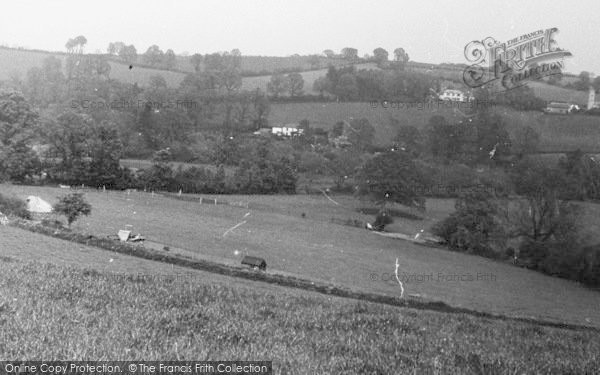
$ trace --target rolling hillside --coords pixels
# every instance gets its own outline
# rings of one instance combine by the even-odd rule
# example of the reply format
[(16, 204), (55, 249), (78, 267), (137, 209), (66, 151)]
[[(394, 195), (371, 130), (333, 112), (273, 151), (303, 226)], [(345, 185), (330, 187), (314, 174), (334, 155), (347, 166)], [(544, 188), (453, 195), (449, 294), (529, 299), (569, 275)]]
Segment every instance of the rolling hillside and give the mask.
[[(432, 116), (441, 115), (452, 121), (459, 121), (465, 118), (457, 109), (437, 105), (407, 108), (382, 108), (379, 103), (375, 109), (368, 103), (277, 103), (272, 105), (269, 121), (273, 124), (297, 123), (304, 119), (309, 119), (311, 126), (329, 129), (338, 121), (354, 118), (367, 118), (376, 129), (376, 142), (382, 145), (389, 144), (390, 140), (396, 135), (396, 129), (392, 126), (391, 118), (398, 120), (400, 125), (411, 125), (421, 129), (425, 127)], [(576, 115), (547, 115), (537, 111), (518, 111), (504, 107), (496, 107), (495, 110), (504, 116), (508, 129), (512, 132), (524, 126), (532, 126), (541, 136), (541, 150), (551, 152), (558, 152), (571, 151), (579, 148), (587, 152), (600, 153), (600, 116)]]
[[(131, 84), (136, 83), (141, 86), (146, 86), (151, 76), (158, 74), (163, 76), (170, 87), (177, 87), (183, 79), (186, 72), (191, 72), (193, 67), (189, 63), (189, 57), (178, 56), (177, 63), (177, 71), (169, 71), (156, 69), (137, 64), (130, 70), (128, 65), (116, 60), (110, 60), (111, 70), (110, 77)], [(326, 74), (327, 69), (310, 70), (307, 56), (276, 57), (264, 56), (242, 56), (242, 70), (248, 72), (273, 71), (277, 69), (287, 69), (300, 68), (305, 82), (304, 91), (308, 94), (319, 94), (312, 90), (313, 83), (317, 78)], [(49, 55), (54, 55), (64, 61), (67, 55), (63, 53), (54, 53), (6, 48), (0, 48), (0, 80), (7, 80), (14, 76), (24, 79), (28, 70), (34, 67), (40, 67), (44, 59)], [(546, 84), (542, 82), (531, 82), (531, 86), (539, 97), (547, 101), (565, 101), (577, 103), (582, 105), (587, 103), (587, 93)], [(447, 67), (413, 62), (410, 68), (423, 73), (428, 73), (451, 80), (445, 83), (462, 88), (461, 71), (456, 67)], [(271, 75), (243, 77), (243, 89), (252, 90), (258, 88), (265, 90)], [(321, 58), (320, 65), (323, 67), (330, 64), (337, 65), (345, 65), (346, 61), (342, 60)], [(362, 63), (356, 65), (356, 69), (368, 69), (377, 68), (375, 63)]]
[[(351, 209), (353, 201), (342, 200), (342, 205), (336, 205), (321, 196), (264, 197), (258, 196), (225, 197), (225, 199), (255, 202), (249, 209), (222, 205), (204, 205), (141, 193), (126, 194), (122, 192), (89, 192), (85, 195), (93, 207), (92, 215), (75, 223), (78, 230), (101, 237), (113, 234), (129, 225), (152, 241), (181, 249), (186, 256), (237, 265), (242, 255), (249, 254), (266, 258), (269, 272), (294, 275), (362, 291), (398, 296), (398, 283), (390, 276), (394, 270), (394, 259), (400, 258), (400, 274), (407, 279), (412, 275), (432, 275), (429, 280), (407, 280), (406, 291), (427, 300), (442, 301), (452, 306), (518, 317), (534, 317), (546, 320), (600, 326), (600, 294), (574, 283), (487, 259), (438, 249), (424, 247), (408, 242), (378, 236), (359, 228), (349, 227), (331, 223), (330, 217), (344, 219), (362, 217)], [(1, 192), (23, 197), (37, 195), (52, 203), (65, 192), (60, 189), (2, 185)], [(433, 216), (424, 223), (407, 222), (405, 230), (409, 233), (417, 225), (430, 225), (432, 219), (447, 212), (443, 203), (432, 200), (427, 213)], [(453, 275), (495, 275), (491, 278), (468, 281), (452, 279)]]
[(543, 327), (534, 324), (489, 319), (461, 314), (449, 314), (360, 302), (195, 271), (118, 255), (98, 249), (77, 245), (8, 227), (0, 227), (0, 325), (0, 355), (4, 358), (53, 358), (129, 360), (220, 360), (227, 359), (272, 361), (274, 373), (298, 374), (315, 373), (430, 373), (440, 367), (453, 373), (465, 373), (467, 365), (476, 363), (502, 371), (530, 371), (543, 369), (566, 373), (591, 373), (600, 367), (598, 333)]

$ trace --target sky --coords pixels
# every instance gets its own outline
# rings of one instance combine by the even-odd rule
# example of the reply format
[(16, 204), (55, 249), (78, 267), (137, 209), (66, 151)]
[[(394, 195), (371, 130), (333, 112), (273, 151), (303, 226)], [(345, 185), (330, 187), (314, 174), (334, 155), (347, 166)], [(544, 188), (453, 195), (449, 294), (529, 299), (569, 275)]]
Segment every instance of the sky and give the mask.
[(464, 48), (467, 43), (491, 36), (502, 42), (541, 29), (557, 27), (559, 32), (555, 39), (560, 47), (571, 52), (574, 56), (565, 60), (567, 72), (578, 73), (583, 70), (600, 73), (600, 48), (595, 40), (600, 34), (600, 0), (580, 0), (572, 5), (564, 1), (549, 0), (485, 2), (473, 0), (434, 1), (426, 0), (410, 1), (392, 0), (372, 1), (350, 0), (209, 0), (156, 1), (152, 0), (111, 0), (97, 1), (75, 0), (35, 0), (11, 1), (3, 0), (0, 24), (0, 44), (52, 51), (64, 51), (66, 40), (82, 34), (89, 40), (85, 52), (105, 51), (110, 42), (119, 41), (134, 45), (141, 54), (151, 45), (156, 44), (164, 51), (171, 48), (177, 53), (208, 53), (238, 49), (245, 55), (289, 56), (295, 54), (311, 54), (330, 49), (338, 53), (345, 47), (358, 48), (360, 57), (380, 46), (391, 52), (398, 47), (404, 48), (413, 61), (432, 63), (466, 63)]

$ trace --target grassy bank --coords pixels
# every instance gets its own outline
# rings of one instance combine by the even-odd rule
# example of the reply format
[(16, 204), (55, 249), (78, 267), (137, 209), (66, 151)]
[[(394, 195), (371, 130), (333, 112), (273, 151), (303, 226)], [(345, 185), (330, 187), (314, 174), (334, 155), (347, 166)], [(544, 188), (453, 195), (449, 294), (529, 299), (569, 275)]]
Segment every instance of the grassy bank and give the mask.
[(377, 305), (311, 295), (293, 295), (212, 284), (197, 279), (155, 278), (120, 275), (69, 266), (58, 266), (33, 262), (23, 262), (4, 256), (0, 260), (0, 357), (17, 359), (55, 358), (88, 359), (93, 358), (163, 360), (273, 360), (275, 373), (298, 374), (315, 373), (386, 374), (408, 372), (413, 370), (430, 371), (437, 367), (445, 372), (469, 373), (469, 365), (521, 373), (592, 373), (600, 368), (600, 340), (597, 334), (540, 327), (528, 324), (491, 321), (464, 315), (450, 315)]

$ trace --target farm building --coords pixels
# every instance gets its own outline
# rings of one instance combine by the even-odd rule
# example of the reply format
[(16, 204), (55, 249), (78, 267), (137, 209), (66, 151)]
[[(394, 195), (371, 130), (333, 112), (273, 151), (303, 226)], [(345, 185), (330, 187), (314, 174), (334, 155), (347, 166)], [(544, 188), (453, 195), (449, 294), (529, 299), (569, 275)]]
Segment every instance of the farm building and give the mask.
[(444, 100), (450, 101), (465, 102), (469, 101), (473, 99), (470, 95), (466, 94), (459, 90), (446, 89), (443, 92), (439, 97), (439, 99)]
[(262, 128), (252, 133), (255, 135), (262, 136), (270, 136), (272, 133), (272, 129), (270, 128)]
[(302, 135), (304, 133), (304, 129), (299, 128), (298, 125), (294, 124), (288, 124), (280, 126), (274, 127), (273, 126), (271, 130), (273, 135), (275, 135), (285, 137), (290, 137)]
[(574, 104), (558, 102), (553, 102), (549, 104), (548, 105), (544, 111), (545, 113), (550, 114), (568, 114), (573, 112), (579, 110), (578, 106)]
[(26, 207), (29, 212), (34, 213), (48, 213), (52, 212), (52, 205), (51, 205), (39, 197), (33, 196), (29, 196), (26, 200), (27, 204)]
[(265, 260), (261, 258), (250, 256), (246, 256), (242, 259), (241, 264), (249, 266), (252, 268), (259, 269), (265, 271), (267, 266)]

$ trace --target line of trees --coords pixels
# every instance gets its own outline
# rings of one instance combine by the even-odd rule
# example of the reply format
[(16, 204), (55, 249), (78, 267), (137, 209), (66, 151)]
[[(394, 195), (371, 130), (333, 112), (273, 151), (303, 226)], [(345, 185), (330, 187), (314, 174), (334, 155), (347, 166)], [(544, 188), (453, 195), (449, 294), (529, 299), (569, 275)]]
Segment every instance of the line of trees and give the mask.
[(326, 93), (334, 96), (343, 101), (365, 101), (382, 99), (404, 101), (423, 101), (430, 97), (431, 93), (430, 89), (439, 89), (437, 81), (424, 74), (396, 69), (383, 70), (363, 69), (357, 71), (355, 67), (351, 66), (338, 68), (330, 66), (326, 75), (315, 80), (313, 84), (313, 90), (319, 92), (322, 97)]

